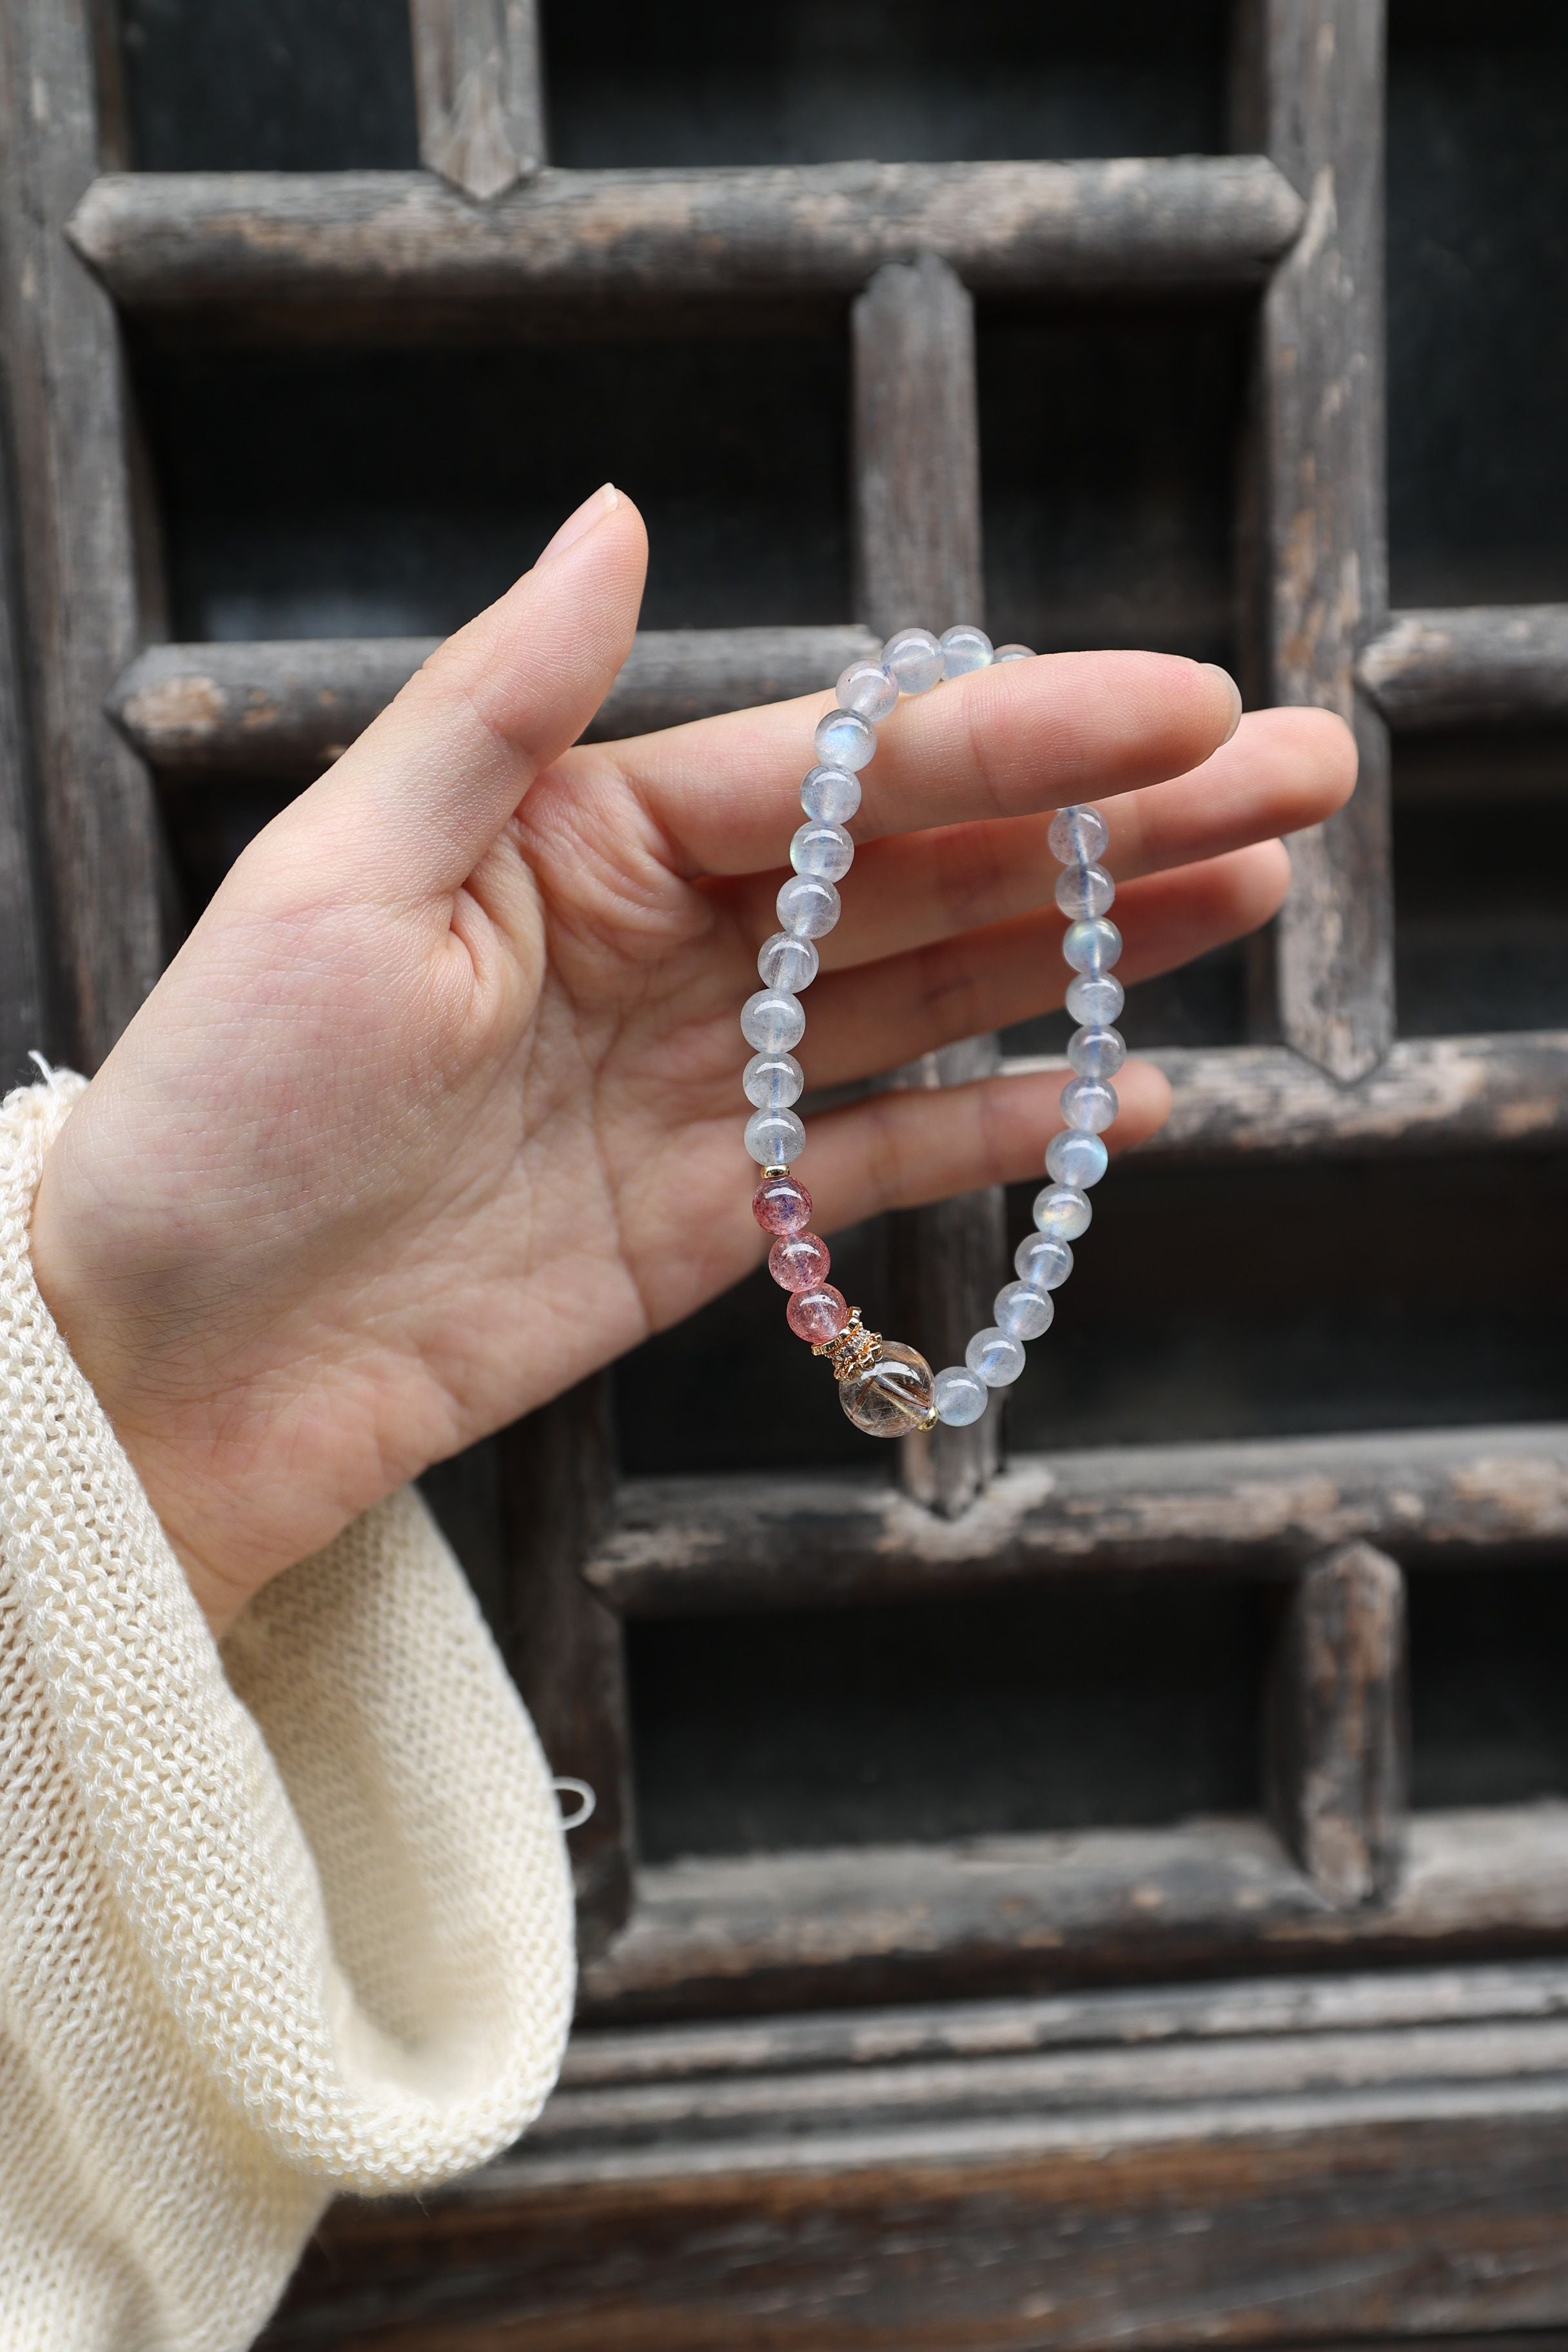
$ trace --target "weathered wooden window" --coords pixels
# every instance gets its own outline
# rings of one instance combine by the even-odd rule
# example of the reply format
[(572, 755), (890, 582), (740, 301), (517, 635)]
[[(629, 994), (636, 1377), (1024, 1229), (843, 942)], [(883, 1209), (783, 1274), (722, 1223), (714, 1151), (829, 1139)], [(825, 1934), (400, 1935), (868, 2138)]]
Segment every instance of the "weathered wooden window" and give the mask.
[[(1268, 940), (1131, 992), (1128, 1034), (1171, 1071), (1175, 1117), (1118, 1178), (1057, 1328), (995, 1439), (948, 1431), (879, 1475), (755, 1281), (429, 1482), (562, 1769), (593, 1780), (601, 1809), (577, 1837), (584, 2018), (563, 2091), (518, 2156), (423, 2210), (341, 2210), (270, 2339), (279, 2345), (1026, 2347), (1454, 2333), (1568, 2325), (1561, 2258), (1568, 2132), (1568, 540), (1565, 445), (1568, 21), (1552, 0), (1148, 1), (782, 0), (773, 9), (522, 0), (11, 0), (0, 15), (6, 462), (0, 677), (0, 970), (8, 1076), (37, 1038), (90, 1065), (238, 846), (606, 473), (637, 494), (654, 530), (646, 629), (596, 727), (606, 736), (814, 685), (895, 624), (975, 617), (1040, 647), (1148, 643), (1234, 663), (1250, 698), (1321, 702), (1354, 720), (1363, 779), (1352, 808), (1297, 846), (1293, 896)], [(942, 1352), (975, 1321), (1025, 1208), (983, 1195), (848, 1236), (855, 1290)], [(919, 1087), (1062, 1047), (1049, 1019), (890, 1076)]]

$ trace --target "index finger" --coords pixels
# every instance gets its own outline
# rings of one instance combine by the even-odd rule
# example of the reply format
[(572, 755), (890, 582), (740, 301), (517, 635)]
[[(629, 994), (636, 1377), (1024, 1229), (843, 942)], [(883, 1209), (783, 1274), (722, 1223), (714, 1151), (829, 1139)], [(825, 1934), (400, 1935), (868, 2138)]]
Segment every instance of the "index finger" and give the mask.
[[(1040, 656), (1001, 664), (951, 680), (924, 696), (906, 698), (879, 728), (877, 753), (860, 775), (863, 803), (853, 823), (858, 840), (1115, 796), (1189, 772), (1230, 738), (1240, 717), (1240, 694), (1225, 670), (1182, 657), (1144, 652), (1104, 651)], [(703, 720), (597, 749), (596, 757), (610, 755), (689, 874), (734, 875), (782, 865), (800, 818), (799, 783), (815, 761), (812, 730), (833, 699), (831, 692)]]

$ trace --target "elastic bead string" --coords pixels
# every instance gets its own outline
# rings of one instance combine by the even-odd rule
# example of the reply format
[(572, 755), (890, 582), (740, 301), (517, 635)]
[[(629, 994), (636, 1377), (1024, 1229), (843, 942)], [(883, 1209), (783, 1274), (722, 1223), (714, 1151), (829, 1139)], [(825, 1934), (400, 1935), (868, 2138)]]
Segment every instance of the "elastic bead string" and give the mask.
[(800, 789), (805, 820), (790, 843), (791, 875), (775, 901), (780, 928), (758, 951), (761, 987), (742, 1009), (742, 1032), (753, 1051), (742, 1082), (752, 1113), (745, 1127), (745, 1149), (763, 1171), (752, 1202), (757, 1223), (773, 1237), (768, 1269), (789, 1296), (786, 1317), (792, 1329), (831, 1363), (846, 1413), (868, 1434), (893, 1436), (935, 1424), (971, 1425), (985, 1412), (992, 1390), (1011, 1385), (1025, 1367), (1025, 1342), (1044, 1335), (1054, 1317), (1053, 1293), (1072, 1272), (1072, 1245), (1091, 1222), (1089, 1191), (1104, 1174), (1109, 1158), (1101, 1136), (1119, 1111), (1112, 1078), (1125, 1059), (1125, 1042), (1113, 1025), (1125, 998), (1112, 970), (1121, 951), (1121, 933), (1109, 917), (1115, 886), (1100, 861), (1109, 840), (1104, 820), (1091, 805), (1060, 808), (1048, 827), (1048, 846), (1062, 866), (1055, 899), (1068, 920), (1062, 952), (1073, 973), (1065, 1003), (1079, 1024), (1068, 1045), (1072, 1076), (1059, 1097), (1064, 1125), (1045, 1151), (1047, 1182), (1033, 1202), (1035, 1232), (1017, 1247), (1015, 1278), (995, 1294), (994, 1322), (973, 1334), (963, 1363), (933, 1372), (916, 1350), (869, 1330), (831, 1281), (828, 1245), (810, 1229), (812, 1196), (789, 1169), (805, 1147), (805, 1129), (795, 1108), (805, 1083), (794, 1052), (806, 1027), (800, 994), (818, 972), (817, 940), (836, 925), (841, 908), (837, 884), (849, 872), (856, 848), (847, 828), (861, 803), (859, 775), (877, 751), (877, 729), (901, 699), (994, 662), (1033, 657), (1026, 646), (994, 647), (981, 629), (963, 624), (942, 635), (907, 628), (889, 640), (879, 660), (852, 663), (837, 680), (836, 707), (818, 722), (814, 740), (817, 760)]

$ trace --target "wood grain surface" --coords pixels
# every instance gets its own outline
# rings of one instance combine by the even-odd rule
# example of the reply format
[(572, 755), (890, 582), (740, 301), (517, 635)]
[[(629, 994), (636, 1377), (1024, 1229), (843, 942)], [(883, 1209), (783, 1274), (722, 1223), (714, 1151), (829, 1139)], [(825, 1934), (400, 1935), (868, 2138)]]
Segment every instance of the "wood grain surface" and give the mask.
[(1303, 203), (1280, 172), (1258, 155), (1069, 163), (851, 163), (682, 171), (543, 171), (488, 207), (476, 207), (432, 175), (407, 173), (107, 174), (86, 192), (70, 225), (75, 247), (126, 310), (386, 301), (511, 303), (526, 296), (854, 294), (883, 263), (934, 253), (974, 288), (1258, 286), (1301, 226)]
[(1401, 734), (1508, 724), (1560, 725), (1568, 715), (1568, 605), (1548, 604), (1410, 610), (1392, 614), (1387, 627), (1364, 648), (1358, 666), (1358, 677), (1393, 730)]
[(420, 162), (480, 204), (489, 203), (539, 167), (544, 160), (543, 99), (536, 0), (409, 0)]
[(1386, 608), (1383, 282), (1384, 0), (1248, 0), (1251, 118), (1243, 134), (1257, 136), (1307, 205), (1302, 234), (1272, 276), (1262, 305), (1255, 578), (1267, 700), (1325, 706), (1352, 723), (1360, 754), (1359, 787), (1346, 810), (1291, 840), (1291, 895), (1276, 925), (1275, 1008), (1282, 1038), (1342, 1082), (1359, 1078), (1380, 1063), (1394, 1036), (1386, 724), (1355, 683), (1355, 663), (1363, 645), (1383, 627)]

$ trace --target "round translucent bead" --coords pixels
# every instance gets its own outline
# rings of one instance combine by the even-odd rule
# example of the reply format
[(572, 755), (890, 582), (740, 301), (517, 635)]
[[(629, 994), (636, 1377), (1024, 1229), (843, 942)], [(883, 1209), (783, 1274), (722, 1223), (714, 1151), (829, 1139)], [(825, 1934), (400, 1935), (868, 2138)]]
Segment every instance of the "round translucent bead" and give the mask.
[(857, 712), (837, 709), (826, 713), (818, 722), (814, 734), (814, 743), (820, 762), (856, 772), (867, 765), (874, 755), (877, 746), (877, 734), (872, 725)]
[(1065, 961), (1078, 971), (1101, 972), (1115, 963), (1121, 950), (1122, 940), (1117, 926), (1105, 917), (1080, 919), (1070, 923), (1063, 937), (1062, 950)]
[(944, 663), (941, 646), (935, 636), (924, 629), (911, 628), (896, 633), (883, 647), (882, 661), (899, 684), (901, 695), (921, 694), (939, 684), (944, 677)]
[(1016, 643), (1009, 643), (994, 649), (994, 660), (997, 663), (1034, 657), (1033, 649), (1024, 645)]
[(965, 1350), (965, 1365), (990, 1388), (1005, 1387), (1018, 1378), (1024, 1368), (1026, 1358), (1022, 1342), (994, 1325), (978, 1331), (970, 1339)]
[(805, 1136), (804, 1126), (796, 1113), (788, 1108), (780, 1110), (756, 1110), (746, 1123), (744, 1132), (744, 1145), (749, 1157), (763, 1167), (788, 1166), (805, 1147)]
[(1115, 887), (1111, 877), (1100, 866), (1068, 866), (1058, 878), (1055, 892), (1056, 903), (1060, 911), (1069, 919), (1100, 916), (1107, 912), (1114, 899)]
[(994, 658), (994, 649), (991, 641), (984, 632), (973, 625), (956, 625), (944, 632), (940, 639), (945, 677), (953, 677), (990, 666)]
[(1062, 1184), (1045, 1187), (1037, 1196), (1033, 1205), (1033, 1221), (1041, 1234), (1064, 1241), (1078, 1239), (1087, 1229), (1092, 1217), (1091, 1202), (1080, 1189)]
[(746, 1066), (742, 1083), (746, 1099), (757, 1108), (773, 1109), (787, 1108), (798, 1100), (804, 1088), (804, 1074), (798, 1062), (788, 1051), (758, 1052)]
[(814, 943), (808, 939), (795, 938), (783, 931), (771, 935), (758, 952), (757, 966), (759, 976), (768, 989), (794, 993), (810, 984), (818, 973), (819, 957)]
[(1112, 1124), (1118, 1113), (1119, 1102), (1115, 1089), (1106, 1081), (1076, 1076), (1063, 1087), (1060, 1097), (1060, 1110), (1068, 1127), (1097, 1135)]
[(862, 659), (847, 666), (837, 682), (836, 698), (839, 708), (855, 712), (874, 724), (885, 719), (896, 707), (900, 695), (898, 682), (885, 667), (876, 662)]
[(843, 1328), (848, 1318), (847, 1304), (839, 1289), (830, 1284), (794, 1294), (787, 1304), (786, 1320), (798, 1337), (816, 1346), (831, 1339)]
[(1087, 1025), (1076, 1030), (1068, 1042), (1068, 1059), (1076, 1075), (1088, 1077), (1107, 1078), (1113, 1076), (1121, 1068), (1126, 1057), (1125, 1041), (1115, 1027)]
[(1075, 977), (1067, 989), (1065, 1000), (1067, 1009), (1074, 1019), (1083, 1024), (1102, 1024), (1113, 1022), (1120, 1014), (1125, 1003), (1125, 992), (1121, 982), (1110, 973), (1084, 973)]
[(754, 1218), (763, 1231), (773, 1234), (790, 1234), (801, 1233), (809, 1225), (812, 1213), (812, 1197), (803, 1182), (790, 1175), (766, 1177), (753, 1192), (752, 1207)]
[(850, 1373), (838, 1385), (839, 1402), (847, 1416), (865, 1433), (890, 1439), (931, 1427), (936, 1418), (931, 1370), (924, 1358), (902, 1342), (884, 1341), (875, 1361), (860, 1371)]
[(1055, 1313), (1054, 1301), (1048, 1295), (1019, 1281), (1005, 1286), (996, 1295), (993, 1307), (998, 1328), (1016, 1339), (1027, 1341), (1040, 1337), (1050, 1326)]
[(823, 936), (836, 925), (840, 914), (839, 895), (832, 883), (816, 876), (795, 875), (780, 887), (775, 903), (778, 919), (784, 930), (795, 938), (814, 939)]
[(777, 990), (761, 990), (748, 998), (742, 1011), (741, 1024), (745, 1041), (757, 1052), (788, 1051), (801, 1040), (805, 1029), (805, 1012), (794, 993)]
[(1065, 1241), (1046, 1234), (1034, 1234), (1021, 1242), (1015, 1255), (1015, 1266), (1020, 1280), (1037, 1289), (1051, 1290), (1061, 1286), (1071, 1274), (1073, 1264), (1072, 1251)]
[(806, 1232), (779, 1238), (772, 1244), (767, 1260), (770, 1275), (780, 1286), (795, 1294), (817, 1288), (825, 1284), (830, 1268), (830, 1254), (826, 1244), (815, 1234)]
[(819, 764), (809, 771), (802, 784), (800, 797), (803, 809), (809, 818), (843, 824), (854, 816), (861, 804), (862, 792), (857, 777), (848, 769)]
[(1076, 804), (1058, 809), (1047, 830), (1047, 842), (1053, 856), (1064, 866), (1095, 864), (1102, 856), (1109, 841), (1109, 832), (1101, 814), (1090, 805)]
[(855, 857), (855, 845), (847, 833), (839, 824), (811, 821), (797, 829), (790, 844), (790, 861), (796, 872), (816, 876), (835, 883), (847, 872)]
[(981, 1419), (988, 1405), (989, 1391), (984, 1382), (964, 1367), (951, 1366), (937, 1374), (933, 1382), (933, 1398), (939, 1421), (949, 1426), (967, 1426)]
[(1059, 1183), (1085, 1191), (1100, 1181), (1108, 1169), (1108, 1150), (1098, 1134), (1069, 1128), (1053, 1137), (1045, 1154), (1046, 1171)]

